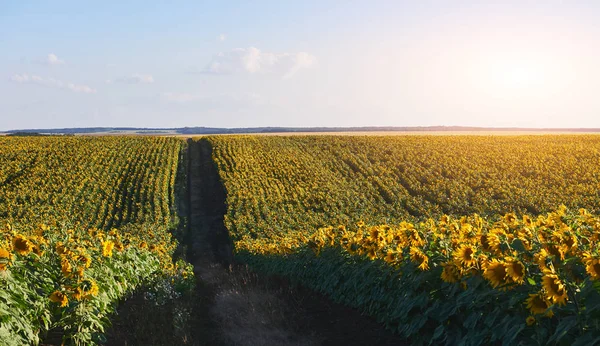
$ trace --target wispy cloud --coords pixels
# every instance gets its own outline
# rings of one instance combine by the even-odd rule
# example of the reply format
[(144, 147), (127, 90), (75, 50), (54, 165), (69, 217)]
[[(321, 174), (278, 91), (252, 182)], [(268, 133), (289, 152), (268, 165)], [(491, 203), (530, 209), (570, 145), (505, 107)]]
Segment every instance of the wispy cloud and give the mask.
[(217, 40), (221, 42), (225, 41), (227, 38), (227, 36), (225, 34), (221, 33), (221, 34), (217, 36)]
[(109, 84), (115, 82), (115, 83), (134, 84), (149, 84), (154, 83), (154, 79), (152, 75), (144, 74), (133, 74), (133, 75), (117, 78), (113, 81), (114, 80), (107, 80), (106, 83)]
[(316, 57), (306, 52), (292, 53), (278, 53), (264, 52), (254, 46), (247, 48), (237, 48), (231, 51), (218, 53), (204, 69), (201, 73), (212, 74), (221, 74), (244, 73), (255, 74), (259, 73), (280, 75), (284, 78), (290, 78), (300, 70), (306, 68), (316, 65), (317, 61)]
[(70, 82), (65, 82), (52, 78), (44, 78), (37, 75), (21, 74), (16, 74), (10, 77), (10, 79), (13, 82), (23, 84), (34, 84), (46, 87), (51, 88), (66, 90), (78, 93), (87, 93), (89, 94), (98, 92), (97, 90), (88, 86), (84, 85), (80, 85)]
[(37, 62), (43, 65), (51, 66), (55, 66), (64, 65), (67, 63), (56, 55), (57, 54), (51, 53), (45, 57), (37, 60)]

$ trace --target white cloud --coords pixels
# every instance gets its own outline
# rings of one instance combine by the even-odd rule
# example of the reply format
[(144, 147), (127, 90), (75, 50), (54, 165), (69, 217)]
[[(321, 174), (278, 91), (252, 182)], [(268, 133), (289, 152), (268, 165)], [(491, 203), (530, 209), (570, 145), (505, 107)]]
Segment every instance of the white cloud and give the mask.
[(34, 84), (51, 88), (66, 90), (78, 93), (96, 93), (96, 89), (94, 89), (88, 86), (75, 84), (71, 82), (65, 82), (51, 78), (44, 78), (37, 75), (19, 74), (15, 74), (9, 79), (15, 83), (28, 84)]
[(225, 41), (227, 37), (226, 35), (222, 33), (223, 34), (221, 34), (217, 36), (217, 40), (221, 42)]
[(259, 49), (255, 47), (237, 48), (231, 51), (218, 53), (204, 69), (202, 73), (215, 74), (221, 74), (244, 73), (255, 74), (260, 73), (280, 75), (284, 78), (290, 78), (300, 70), (314, 66), (317, 62), (317, 58), (307, 52), (291, 53), (277, 53), (263, 52)]
[(61, 59), (57, 58), (59, 57), (53, 53), (50, 53), (44, 58), (40, 60), (41, 63), (49, 66), (53, 66), (64, 65), (65, 63), (65, 61)]
[[(133, 74), (133, 75), (125, 77), (123, 77), (115, 79), (115, 82), (130, 84), (149, 84), (154, 83), (154, 79), (152, 75), (140, 74)], [(109, 82), (111, 81), (107, 81), (107, 83)]]

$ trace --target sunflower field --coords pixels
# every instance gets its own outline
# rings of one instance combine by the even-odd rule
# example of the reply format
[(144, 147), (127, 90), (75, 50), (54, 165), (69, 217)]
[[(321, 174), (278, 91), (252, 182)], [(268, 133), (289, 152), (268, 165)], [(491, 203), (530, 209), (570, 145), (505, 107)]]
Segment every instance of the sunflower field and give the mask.
[(116, 137), (0, 137), (0, 345), (37, 344), (56, 335), (66, 344), (93, 344), (103, 341), (102, 334), (118, 301), (139, 286), (160, 280), (169, 282), (174, 291), (183, 290), (192, 284), (193, 271), (183, 260), (173, 264), (173, 253), (177, 244), (169, 231), (177, 228), (176, 182), (181, 174), (179, 163), (184, 154), (185, 141), (166, 138)]
[(600, 215), (600, 137), (591, 135), (525, 136), (215, 136), (204, 139), (213, 147), (213, 157), (227, 193), (225, 222), (234, 243), (237, 258), (264, 272), (286, 276), (373, 316), (415, 344), (567, 344), (586, 345), (600, 343)]

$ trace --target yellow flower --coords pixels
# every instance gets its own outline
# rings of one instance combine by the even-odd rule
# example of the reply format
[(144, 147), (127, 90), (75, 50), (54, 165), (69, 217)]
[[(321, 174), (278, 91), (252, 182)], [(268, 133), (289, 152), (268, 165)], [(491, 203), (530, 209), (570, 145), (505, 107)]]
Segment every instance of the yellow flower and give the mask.
[(397, 262), (397, 258), (398, 258), (396, 251), (392, 250), (388, 250), (384, 259), (385, 262), (389, 264), (393, 264)]
[(72, 267), (68, 259), (64, 258), (62, 258), (61, 261), (61, 271), (65, 277), (70, 275), (72, 271)]
[(539, 314), (543, 314), (547, 311), (551, 304), (545, 296), (541, 292), (536, 294), (529, 294), (529, 296), (525, 302), (526, 306), (530, 311), (533, 315)]
[(9, 251), (6, 250), (2, 248), (0, 248), (0, 271), (4, 271), (9, 264), (10, 264), (11, 258), (12, 257)]
[(483, 275), (485, 279), (487, 279), (494, 288), (507, 284), (506, 278), (507, 274), (506, 267), (505, 263), (496, 259), (494, 259), (488, 263), (484, 271)]
[(526, 319), (526, 324), (529, 326), (531, 326), (535, 324), (536, 322), (536, 318), (533, 316), (528, 316)]
[(549, 254), (545, 249), (541, 249), (540, 252), (535, 254), (534, 256), (534, 260), (538, 265), (541, 271), (548, 269), (547, 265), (546, 264), (548, 256), (549, 258)]
[(424, 271), (429, 269), (429, 267), (428, 263), (429, 259), (419, 248), (415, 247), (411, 247), (410, 250), (410, 255), (411, 261), (417, 265), (418, 265), (418, 268)]
[(13, 239), (13, 247), (16, 252), (21, 255), (26, 255), (30, 253), (33, 249), (34, 245), (31, 241), (24, 236), (22, 235), (16, 235)]
[(64, 307), (68, 305), (68, 299), (66, 294), (60, 291), (56, 291), (52, 293), (49, 298), (52, 302), (59, 303), (61, 307)]
[(368, 258), (371, 260), (372, 260), (376, 259), (377, 255), (376, 253), (376, 249), (373, 247), (372, 247), (368, 249), (367, 254)]
[(477, 259), (475, 255), (476, 249), (473, 245), (463, 244), (458, 249), (454, 251), (454, 259), (459, 263), (460, 263), (465, 267), (472, 267), (477, 263)]
[(76, 288), (73, 292), (73, 296), (77, 301), (98, 295), (99, 289), (95, 281), (90, 279), (86, 279), (81, 282)]
[(34, 244), (32, 252), (33, 251), (36, 255), (41, 257), (44, 253), (41, 249), (37, 244)]
[(61, 242), (57, 242), (55, 247), (56, 251), (59, 255), (65, 255), (69, 253), (69, 251), (65, 245)]
[(554, 304), (565, 305), (568, 298), (565, 286), (562, 282), (554, 272), (550, 270), (545, 270), (542, 279), (542, 287), (544, 288), (547, 298), (551, 300)]
[(520, 261), (510, 260), (506, 262), (506, 272), (508, 276), (512, 281), (516, 283), (521, 284), (524, 282), (525, 270), (525, 266)]
[(448, 283), (455, 283), (459, 281), (460, 279), (460, 273), (458, 268), (455, 264), (451, 262), (448, 262), (443, 264), (443, 270), (441, 276), (442, 280)]
[(586, 271), (590, 276), (591, 280), (596, 280), (600, 278), (600, 261), (597, 257), (593, 257), (592, 255), (588, 253), (584, 253), (584, 257), (583, 262), (586, 266)]
[(104, 257), (112, 257), (112, 252), (115, 245), (113, 241), (108, 240), (102, 242), (102, 253)]
[(83, 253), (81, 253), (73, 258), (79, 263), (83, 265), (87, 268), (89, 268), (91, 264), (92, 260), (91, 257), (90, 257)]
[(380, 232), (378, 228), (376, 227), (370, 227), (369, 230), (369, 234), (371, 239), (375, 241), (378, 241), (379, 236)]

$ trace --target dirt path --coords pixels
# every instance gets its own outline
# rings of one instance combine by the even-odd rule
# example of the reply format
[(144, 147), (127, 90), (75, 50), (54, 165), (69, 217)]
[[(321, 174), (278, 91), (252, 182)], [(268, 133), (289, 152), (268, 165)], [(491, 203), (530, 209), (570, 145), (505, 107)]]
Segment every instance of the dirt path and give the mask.
[(285, 279), (258, 275), (242, 265), (234, 264), (230, 239), (222, 219), (226, 211), (225, 192), (211, 157), (212, 151), (207, 141), (202, 140), (198, 142), (190, 142), (189, 161), (190, 221), (189, 258), (195, 266), (199, 288), (209, 297), (206, 302), (211, 303), (211, 307), (203, 307), (208, 313), (210, 322), (206, 327), (218, 327), (213, 331), (195, 335), (194, 340), (211, 340), (234, 345), (363, 345), (367, 344), (390, 345), (403, 344), (401, 340), (372, 319), (362, 315), (356, 310), (337, 304), (317, 293), (303, 288), (290, 286)]
[[(329, 299), (311, 290), (293, 286), (284, 279), (256, 274), (244, 265), (233, 263), (232, 246), (222, 219), (226, 213), (225, 192), (211, 157), (211, 148), (206, 140), (194, 141), (189, 140), (187, 177), (188, 181), (187, 197), (188, 229), (184, 245), (187, 260), (193, 264), (197, 282), (194, 294), (177, 303), (179, 307), (158, 307), (145, 303), (143, 296), (139, 294), (128, 300), (114, 322), (115, 326), (109, 334), (109, 345), (242, 345), (246, 346), (327, 345), (402, 345), (407, 344), (369, 317), (362, 315), (356, 310), (334, 303)], [(186, 314), (184, 328), (175, 328), (178, 312), (183, 310)]]

